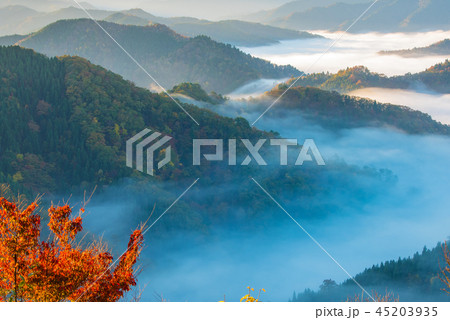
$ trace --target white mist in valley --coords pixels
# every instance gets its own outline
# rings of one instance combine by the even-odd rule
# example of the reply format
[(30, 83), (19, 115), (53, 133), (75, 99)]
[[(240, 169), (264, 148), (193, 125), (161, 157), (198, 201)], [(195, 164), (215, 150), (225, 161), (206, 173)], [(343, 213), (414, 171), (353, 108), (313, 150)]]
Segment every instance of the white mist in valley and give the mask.
[[(397, 180), (386, 188), (375, 188), (367, 177), (352, 177), (360, 185), (368, 185), (364, 195), (358, 194), (351, 187), (345, 192), (332, 192), (325, 197), (320, 196), (309, 198), (312, 203), (330, 202), (334, 204), (322, 217), (312, 218), (309, 212), (296, 206), (296, 197), (290, 199), (294, 204), (286, 209), (353, 276), (378, 262), (409, 256), (426, 246), (431, 247), (448, 237), (450, 199), (447, 194), (450, 173), (447, 168), (450, 161), (450, 141), (449, 137), (410, 135), (385, 129), (365, 128), (329, 131), (304, 120), (297, 114), (287, 114), (278, 119), (269, 111), (258, 123), (258, 127), (267, 130), (277, 130), (282, 136), (302, 140), (313, 137), (327, 164), (343, 162), (360, 168), (389, 169)], [(245, 294), (247, 286), (267, 289), (263, 301), (287, 301), (294, 290), (298, 292), (308, 288), (317, 289), (324, 279), (333, 279), (340, 283), (349, 277), (274, 203), (265, 208), (263, 215), (270, 215), (274, 221), (262, 230), (245, 232), (245, 226), (232, 224), (213, 227), (208, 230), (177, 231), (177, 226), (172, 226), (173, 236), (159, 239), (165, 219), (173, 218), (171, 210), (146, 235), (146, 243), (140, 262), (143, 269), (139, 276), (139, 284), (145, 288), (142, 298), (146, 301), (157, 300), (155, 293), (171, 301), (219, 301), (225, 296), (227, 301), (236, 301)], [(131, 196), (120, 198), (124, 188), (117, 186), (100, 198), (94, 199), (85, 226), (96, 234), (103, 234), (116, 254), (125, 249), (128, 233), (137, 225), (133, 213), (144, 199)], [(243, 114), (246, 102), (230, 101), (222, 108), (231, 116), (243, 115), (252, 122), (259, 114), (250, 110)], [(190, 184), (186, 182), (186, 186), (170, 183), (159, 185), (174, 199)], [(194, 193), (206, 195), (221, 192), (213, 187), (196, 187), (185, 196), (188, 200)], [(240, 182), (227, 187), (231, 195), (248, 191), (241, 188), (250, 177), (242, 176)], [(157, 208), (151, 220), (156, 219), (167, 207), (150, 193), (147, 201), (156, 203)], [(199, 209), (192, 207), (184, 209), (184, 215), (195, 216)], [(357, 203), (360, 196), (369, 197), (363, 206)], [(255, 197), (268, 197), (262, 192), (255, 192)], [(105, 206), (103, 199), (116, 199)], [(228, 215), (233, 216), (236, 208), (230, 208)], [(240, 209), (241, 215), (246, 213), (245, 207)], [(176, 206), (183, 205), (183, 198)]]
[[(286, 113), (280, 118), (270, 111), (256, 124), (259, 129), (278, 131), (283, 137), (297, 139), (301, 142), (308, 138), (314, 139), (327, 164), (342, 163), (360, 168), (387, 169), (397, 180), (385, 188), (375, 187), (372, 179), (362, 176), (353, 176), (355, 184), (368, 187), (362, 192), (354, 190), (351, 184), (345, 192), (331, 191), (328, 195), (312, 196), (309, 200), (313, 203), (330, 203), (329, 210), (315, 219), (300, 203), (300, 197), (293, 196), (288, 211), (352, 276), (379, 262), (409, 256), (426, 246), (431, 247), (450, 236), (448, 226), (450, 222), (448, 188), (450, 181), (450, 138), (441, 136), (411, 135), (386, 129), (364, 128), (330, 131), (314, 123), (306, 121), (297, 114)], [(177, 225), (169, 226), (171, 237), (161, 237), (165, 221), (177, 221), (172, 209), (146, 234), (146, 240), (140, 261), (142, 270), (138, 277), (140, 286), (144, 288), (142, 300), (153, 301), (163, 298), (172, 301), (216, 301), (221, 300), (236, 301), (246, 293), (246, 287), (265, 288), (264, 301), (287, 301), (294, 290), (298, 292), (308, 288), (317, 289), (324, 279), (333, 279), (339, 282), (346, 280), (349, 276), (326, 255), (274, 202), (260, 214), (272, 217), (273, 223), (264, 226), (263, 230), (246, 231), (245, 226), (225, 223), (205, 230), (181, 229)], [(377, 51), (424, 46), (449, 37), (449, 32), (431, 32), (419, 34), (392, 34), (388, 35), (372, 34), (347, 35), (309, 71), (313, 72), (334, 71), (354, 65), (366, 65), (373, 71), (390, 75), (421, 71), (438, 62), (442, 62), (443, 57), (428, 57), (417, 59), (407, 59), (395, 56), (378, 56)], [(157, 204), (150, 221), (154, 221), (169, 205), (151, 193), (146, 196), (127, 194), (127, 185), (116, 185), (92, 201), (85, 223), (86, 229), (95, 234), (102, 234), (116, 256), (125, 250), (129, 233), (138, 223), (136, 213), (144, 202)], [(398, 90), (372, 88), (355, 91), (350, 94), (406, 106), (432, 114), (435, 119), (449, 124), (449, 96)], [(291, 64), (304, 71), (330, 43), (326, 38), (286, 42), (270, 47), (244, 49), (248, 52), (280, 64)], [(262, 79), (241, 87), (230, 95), (232, 99), (223, 105), (211, 107), (214, 111), (230, 117), (242, 116), (252, 123), (261, 114), (245, 98), (258, 96), (283, 80)], [(180, 183), (148, 182), (162, 190), (167, 190), (167, 199), (175, 200), (191, 182)], [(185, 201), (194, 194), (206, 195), (223, 192), (215, 188), (196, 185), (174, 207), (186, 205)], [(242, 188), (252, 177), (241, 176), (239, 182), (225, 187), (232, 197), (246, 191)], [(197, 217), (201, 208), (197, 206), (183, 207), (182, 215)], [(244, 215), (250, 208), (230, 208), (227, 213), (231, 216)], [(254, 197), (268, 197), (262, 191), (254, 193)], [(359, 197), (368, 198), (362, 206)], [(181, 97), (184, 101), (193, 103), (191, 99)], [(207, 106), (202, 103), (195, 103), (203, 108)], [(270, 186), (264, 185), (270, 193)], [(331, 183), (324, 179), (323, 184)]]
[(253, 81), (237, 89), (231, 93), (227, 95), (230, 98), (235, 100), (238, 99), (244, 99), (252, 97), (257, 97), (264, 93), (264, 92), (269, 91), (279, 84), (287, 81), (289, 79), (261, 79), (259, 80)]
[(382, 103), (389, 103), (397, 105), (407, 106), (413, 109), (421, 111), (430, 115), (433, 119), (442, 123), (450, 125), (450, 94), (441, 94), (425, 92), (417, 92), (409, 90), (382, 88), (365, 88), (350, 92), (349, 95), (354, 96), (372, 99)]
[(341, 33), (318, 32), (313, 30), (327, 39), (309, 39), (284, 41), (276, 45), (252, 48), (239, 48), (244, 51), (255, 56), (265, 59), (277, 64), (285, 65), (290, 64), (300, 70), (308, 73), (321, 72), (330, 72), (334, 73), (342, 69), (358, 65), (363, 65), (367, 67), (373, 72), (381, 73), (389, 76), (396, 75), (402, 75), (409, 72), (414, 73), (422, 71), (433, 65), (444, 61), (449, 56), (431, 56), (416, 58), (405, 58), (395, 55), (379, 55), (378, 51), (407, 49), (427, 46), (450, 37), (450, 31), (437, 31), (421, 33), (400, 33), (382, 34), (376, 33), (354, 34), (345, 34), (325, 55), (324, 53), (336, 39), (340, 39)]

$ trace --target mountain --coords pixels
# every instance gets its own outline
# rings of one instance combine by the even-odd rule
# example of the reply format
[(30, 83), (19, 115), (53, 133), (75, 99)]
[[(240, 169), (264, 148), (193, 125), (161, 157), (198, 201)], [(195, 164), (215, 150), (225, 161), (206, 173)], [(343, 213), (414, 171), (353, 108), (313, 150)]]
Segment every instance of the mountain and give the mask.
[[(410, 32), (436, 30), (440, 29), (447, 30), (450, 28), (450, 22), (447, 14), (450, 10), (450, 2), (446, 0), (430, 0), (426, 1), (416, 0), (380, 0), (365, 14), (363, 18), (351, 28), (350, 32)], [(266, 22), (267, 24), (282, 27), (299, 30), (306, 30), (325, 29), (334, 31), (347, 29), (355, 20), (359, 16), (370, 6), (371, 2), (367, 1), (366, 3), (336, 3), (326, 7), (315, 7), (295, 12), (280, 18), (275, 18)]]
[(318, 7), (326, 7), (332, 5), (336, 3), (346, 3), (350, 4), (361, 3), (367, 2), (367, 0), (323, 0), (319, 1), (315, 0), (298, 0), (296, 1), (288, 2), (274, 9), (268, 10), (264, 10), (253, 13), (242, 17), (243, 20), (264, 23), (277, 19), (283, 18), (293, 13), (298, 12), (303, 12), (310, 9)]
[(418, 48), (416, 47), (412, 49), (399, 50), (389, 51), (380, 51), (379, 54), (384, 55), (398, 55), (407, 58), (420, 57), (434, 55), (443, 55), (450, 56), (450, 39), (446, 39), (426, 47), (422, 47)]
[(23, 29), (21, 29), (21, 23), (38, 15), (40, 13), (27, 7), (15, 5), (13, 6), (9, 6), (0, 8), (0, 35), (5, 35), (21, 33), (26, 34), (30, 31), (23, 32)]
[[(103, 20), (119, 24), (129, 25), (146, 26), (150, 24), (165, 24), (175, 31), (185, 36), (194, 37), (200, 35), (206, 35), (217, 41), (239, 46), (256, 46), (273, 44), (283, 40), (301, 39), (315, 37), (320, 37), (309, 33), (268, 26), (256, 23), (245, 22), (236, 20), (229, 20), (216, 22), (186, 17), (171, 17), (173, 18), (159, 17), (148, 13), (141, 9), (134, 9), (118, 12), (91, 9), (87, 11), (96, 19)], [(76, 19), (87, 18), (86, 12), (76, 7), (69, 7), (50, 12), (39, 12), (23, 6), (9, 6), (4, 8), (0, 8), (0, 35), (21, 34), (29, 34), (59, 20)]]
[(133, 10), (137, 15), (130, 14), (130, 11), (116, 13), (104, 19), (106, 21), (121, 24), (145, 26), (154, 23), (164, 24), (168, 26), (176, 32), (184, 36), (193, 37), (201, 35), (205, 35), (216, 41), (230, 44), (238, 46), (247, 46), (245, 47), (268, 45), (278, 43), (283, 40), (306, 39), (316, 37), (321, 37), (307, 32), (302, 32), (263, 25), (258, 23), (253, 23), (234, 20), (230, 20), (214, 22), (206, 20), (200, 20), (192, 18), (164, 18), (151, 15), (144, 12), (138, 13), (138, 9)]
[[(219, 93), (228, 93), (248, 82), (262, 78), (281, 78), (301, 74), (295, 68), (288, 66), (276, 66), (264, 60), (252, 57), (231, 46), (216, 42), (205, 36), (190, 38), (179, 35), (164, 25), (140, 26), (127, 26), (104, 22), (100, 22), (103, 27), (124, 47), (137, 59), (148, 72), (164, 86), (169, 88), (179, 83), (186, 82), (200, 83), (207, 91), (215, 91)], [(50, 56), (76, 55), (88, 59), (92, 62), (103, 66), (144, 87), (153, 86), (153, 81), (90, 19), (59, 21), (48, 26), (20, 42), (21, 46), (32, 49)]]
[[(401, 302), (422, 301), (449, 301), (449, 295), (442, 291), (443, 285), (439, 279), (440, 269), (440, 264), (444, 265), (442, 243), (431, 249), (424, 248), (421, 252), (417, 252), (411, 257), (394, 260), (386, 261), (368, 268), (354, 277), (355, 280), (370, 292), (374, 290), (383, 296), (387, 291), (393, 294), (392, 298), (398, 298)], [(300, 302), (346, 301), (349, 297), (351, 299), (356, 295), (361, 295), (361, 289), (354, 284), (353, 280), (349, 279), (338, 285), (333, 280), (326, 280), (317, 292), (307, 289), (303, 292), (298, 294), (294, 293), (293, 298), (289, 301)]]
[[(395, 177), (386, 170), (360, 168), (342, 163), (327, 163), (326, 168), (312, 165), (303, 167), (257, 166), (229, 166), (219, 162), (193, 166), (192, 139), (249, 139), (253, 143), (259, 139), (279, 138), (278, 134), (259, 130), (250, 126), (247, 120), (240, 118), (227, 118), (210, 111), (186, 104), (182, 106), (200, 123), (199, 127), (166, 94), (156, 94), (135, 86), (118, 75), (78, 57), (48, 58), (31, 50), (15, 47), (0, 47), (0, 127), (0, 184), (9, 184), (14, 192), (26, 193), (32, 200), (38, 194), (45, 193), (45, 200), (60, 199), (61, 194), (81, 194), (85, 190), (98, 186), (96, 197), (103, 196), (109, 191), (122, 199), (137, 199), (136, 211), (126, 212), (126, 218), (138, 223), (146, 219), (157, 201), (159, 208), (168, 208), (173, 201), (173, 191), (202, 177), (194, 189), (162, 222), (168, 229), (203, 230), (204, 224), (213, 225), (241, 221), (245, 227), (262, 228), (280, 218), (267, 214), (263, 217), (261, 212), (272, 204), (270, 199), (260, 196), (260, 190), (249, 178), (256, 177), (262, 183), (270, 183), (271, 193), (288, 203), (301, 203), (309, 216), (316, 218), (327, 213), (334, 205), (322, 199), (321, 195), (352, 189), (359, 194), (367, 194), (366, 178), (371, 180), (371, 188), (386, 190), (395, 183)], [(153, 178), (125, 166), (125, 142), (145, 127), (171, 137), (171, 162), (156, 172)], [(242, 145), (237, 146), (237, 159), (241, 162), (248, 153)], [(307, 199), (317, 195), (322, 200), (313, 206)], [(354, 177), (364, 175), (364, 184)], [(159, 153), (155, 160), (160, 161), (165, 153)], [(224, 154), (227, 159), (229, 151), (225, 146)], [(239, 193), (233, 186), (239, 185)]]
[[(445, 62), (437, 64), (429, 68), (422, 72), (414, 74), (408, 74), (401, 76), (386, 77), (385, 75), (370, 72), (370, 70), (363, 66), (358, 66), (341, 70), (335, 74), (326, 73), (312, 74), (300, 77), (297, 81), (295, 85), (316, 87), (322, 89), (344, 93), (363, 88), (372, 87), (408, 89), (420, 88), (424, 86), (428, 89), (437, 92), (446, 94), (450, 93), (450, 89), (448, 83), (450, 80), (450, 63), (447, 59)], [(293, 83), (291, 79), (288, 84)]]
[(123, 12), (116, 12), (105, 18), (104, 21), (110, 22), (118, 24), (128, 25), (145, 26), (150, 25), (154, 23), (160, 23), (158, 17), (149, 14), (149, 19)]
[(308, 39), (310, 38), (321, 37), (307, 32), (303, 32), (280, 28), (254, 23), (246, 22), (235, 20), (227, 20), (218, 22), (204, 21), (200, 21), (196, 23), (182, 23), (168, 24), (171, 28), (180, 34), (193, 37), (199, 35), (206, 35), (217, 41), (227, 43), (238, 46), (259, 46), (275, 44), (283, 40)]
[(10, 46), (15, 44), (21, 40), (22, 40), (27, 36), (19, 35), (10, 35), (12, 36), (8, 36), (0, 37), (0, 46)]
[(230, 0), (226, 1), (220, 0), (189, 0), (187, 3), (186, 0), (146, 0), (145, 2), (141, 1), (139, 5), (143, 9), (154, 13), (161, 16), (190, 16), (202, 19), (206, 18), (214, 20), (231, 19), (235, 19), (245, 14), (260, 10), (269, 9), (283, 4), (287, 0), (248, 0), (244, 1), (238, 0)]
[(422, 134), (426, 133), (450, 135), (450, 126), (442, 124), (433, 120), (430, 115), (406, 107), (380, 103), (375, 101), (342, 95), (335, 91), (326, 91), (311, 87), (296, 86), (287, 91), (288, 84), (281, 84), (265, 94), (261, 100), (267, 103), (261, 103), (263, 111), (267, 108), (268, 102), (273, 101), (284, 92), (286, 92), (279, 101), (276, 107), (272, 108), (270, 112), (282, 115), (288, 110), (297, 112), (306, 119), (316, 122), (327, 128), (334, 129), (362, 127), (393, 127), (412, 134)]
[[(37, 1), (31, 0), (0, 0), (0, 8), (14, 5), (23, 6), (39, 11), (43, 12), (47, 12), (57, 10), (71, 6), (73, 6), (76, 4), (71, 0), (41, 0)], [(89, 2), (79, 1), (82, 6), (87, 9), (95, 9), (95, 7), (88, 3)]]
[(53, 192), (97, 184), (107, 185), (121, 178), (132, 176), (135, 171), (125, 167), (125, 141), (146, 127), (173, 136), (172, 151), (172, 164), (159, 172), (159, 179), (181, 179), (195, 174), (195, 168), (189, 167), (188, 162), (192, 163), (192, 152), (191, 141), (193, 137), (199, 138), (240, 136), (249, 138), (271, 136), (266, 133), (252, 129), (246, 120), (222, 117), (212, 112), (188, 105), (183, 106), (202, 126), (197, 126), (169, 97), (153, 93), (137, 87), (115, 74), (78, 57), (48, 58), (31, 50), (15, 47), (0, 47), (0, 76), (2, 83), (0, 90), (0, 150), (0, 183), (10, 183), (14, 189), (30, 190), (34, 193)]
[[(85, 12), (79, 8), (69, 6), (49, 12), (42, 12), (34, 10), (24, 6), (12, 5), (14, 6), (0, 7), (0, 35), (23, 34), (29, 34), (59, 20), (66, 19), (86, 18), (87, 17)], [(112, 14), (112, 11), (96, 10), (88, 10), (91, 15), (96, 19), (103, 19)]]
[(177, 85), (167, 92), (171, 94), (180, 94), (188, 97), (200, 102), (205, 102), (210, 104), (215, 105), (226, 102), (228, 100), (224, 97), (214, 92), (207, 94), (199, 84), (187, 83), (182, 83)]

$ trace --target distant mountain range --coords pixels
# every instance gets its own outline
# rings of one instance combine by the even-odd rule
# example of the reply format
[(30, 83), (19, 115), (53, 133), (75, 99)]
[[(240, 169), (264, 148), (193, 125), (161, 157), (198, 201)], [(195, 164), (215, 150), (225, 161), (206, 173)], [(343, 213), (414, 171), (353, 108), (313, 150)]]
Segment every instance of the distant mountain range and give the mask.
[[(182, 82), (192, 82), (201, 84), (207, 91), (214, 91), (218, 93), (228, 93), (248, 82), (262, 78), (280, 78), (301, 75), (298, 70), (290, 66), (276, 66), (264, 60), (252, 57), (229, 45), (216, 42), (205, 36), (189, 38), (180, 35), (163, 25), (140, 26), (122, 25), (106, 22), (100, 22), (103, 27), (140, 62), (147, 71), (165, 87), (170, 88)], [(133, 81), (140, 86), (148, 88), (155, 83), (90, 19), (80, 19), (78, 20), (63, 20), (52, 24), (20, 41), (20, 45), (26, 48), (30, 48), (50, 56), (78, 55), (122, 75), (127, 79)]]
[[(24, 6), (14, 5), (0, 8), (0, 35), (21, 34), (26, 35), (37, 31), (51, 23), (64, 19), (68, 19), (87, 18), (86, 13), (82, 10), (73, 6), (49, 12), (42, 12), (31, 9)], [(89, 10), (89, 12), (93, 18), (101, 20), (114, 13), (113, 11), (97, 10)]]
[(450, 39), (446, 39), (425, 47), (416, 48), (410, 49), (401, 50), (387, 51), (380, 51), (379, 54), (384, 55), (398, 55), (407, 58), (420, 57), (434, 55), (443, 55), (450, 56)]
[(274, 44), (282, 40), (306, 39), (320, 36), (309, 33), (269, 26), (257, 23), (253, 23), (236, 20), (230, 20), (215, 22), (190, 18), (167, 18), (157, 17), (138, 9), (134, 9), (126, 12), (119, 12), (105, 18), (105, 21), (129, 25), (139, 25), (143, 26), (155, 23), (165, 24), (178, 33), (185, 36), (194, 37), (200, 35), (206, 35), (217, 41), (238, 46), (258, 46)]
[[(186, 178), (219, 175), (222, 181), (225, 176), (242, 175), (247, 169), (222, 168), (206, 166), (196, 167), (188, 166), (192, 159), (191, 138), (242, 138), (253, 139), (278, 137), (277, 133), (261, 131), (251, 127), (245, 119), (224, 117), (208, 110), (185, 104), (184, 108), (202, 125), (198, 127), (166, 94), (156, 94), (135, 86), (113, 73), (78, 57), (49, 58), (29, 50), (15, 46), (11, 47), (0, 47), (0, 77), (2, 81), (0, 88), (0, 125), (3, 129), (0, 133), (0, 182), (9, 184), (15, 190), (27, 191), (32, 193), (66, 191), (97, 185), (109, 185), (125, 177), (139, 177), (136, 172), (124, 166), (126, 140), (147, 127), (172, 137), (172, 164), (158, 171), (157, 179), (177, 181)], [(410, 133), (431, 133), (450, 134), (450, 127), (433, 121), (428, 115), (403, 107), (375, 103), (369, 100), (352, 98), (314, 88), (303, 88), (299, 87), (289, 91), (278, 106), (297, 110), (315, 121), (325, 121), (329, 127), (346, 128), (371, 125), (396, 127)], [(284, 190), (284, 179), (294, 179), (289, 182), (292, 192), (300, 188), (317, 191), (323, 189), (321, 177), (323, 173), (309, 167), (304, 170), (290, 170), (287, 178), (284, 172), (270, 170), (277, 178), (272, 190)], [(330, 164), (327, 168), (333, 176), (343, 174), (353, 176), (358, 169), (340, 164), (336, 167)], [(245, 192), (235, 200), (247, 204), (250, 198), (254, 205), (265, 206), (260, 197), (250, 197)], [(200, 94), (200, 99), (206, 95), (195, 85), (182, 85), (175, 89)], [(283, 88), (279, 87), (268, 94), (271, 98), (278, 96)]]
[[(153, 15), (141, 9), (133, 9), (125, 11), (118, 12), (103, 10), (88, 10), (94, 19), (103, 20), (119, 24), (145, 26), (152, 24), (164, 24), (179, 33), (186, 36), (193, 37), (200, 35), (206, 35), (217, 41), (239, 46), (253, 46), (268, 45), (276, 43), (282, 40), (289, 40), (316, 37), (321, 37), (309, 33), (269, 26), (256, 23), (246, 22), (235, 20), (230, 20), (214, 22), (206, 20), (200, 20), (195, 18), (183, 17), (166, 18)], [(83, 10), (73, 7), (64, 8), (51, 12), (39, 12), (26, 7), (17, 5), (0, 8), (0, 35), (21, 34), (29, 34), (59, 20), (70, 19), (87, 18), (86, 14)]]
[[(389, 77), (379, 74), (371, 72), (366, 67), (360, 66), (345, 69), (340, 71), (335, 74), (327, 73), (320, 73), (303, 76), (297, 80), (296, 85), (316, 87), (321, 89), (343, 93), (363, 88), (370, 87), (409, 89), (426, 89), (445, 94), (450, 93), (450, 88), (448, 84), (450, 80), (450, 63), (447, 59), (445, 62), (437, 64), (420, 73)], [(289, 84), (295, 80), (290, 80)]]
[[(447, 16), (450, 11), (450, 2), (446, 0), (380, 0), (351, 28), (350, 32), (403, 32), (424, 31), (440, 29), (450, 30), (450, 21)], [(300, 30), (329, 30), (334, 31), (347, 29), (373, 2), (368, 1), (344, 1), (344, 3), (336, 1), (326, 1), (315, 4), (309, 1), (296, 1), (277, 9), (247, 17), (248, 21), (254, 21), (285, 28)]]
[[(41, 0), (37, 1), (33, 0), (0, 0), (0, 8), (10, 6), (23, 6), (39, 11), (43, 11), (47, 12), (69, 7), (75, 5), (74, 0)], [(84, 1), (78, 1), (84, 8), (89, 9), (95, 9), (95, 7), (88, 3)]]
[(321, 1), (313, 0), (299, 0), (286, 3), (276, 8), (268, 10), (263, 10), (247, 15), (243, 16), (242, 19), (247, 21), (260, 22), (262, 23), (284, 18), (294, 13), (298, 12), (302, 12), (318, 7), (326, 7), (338, 3), (354, 4), (361, 3), (366, 3), (368, 0), (319, 0)]
[[(368, 187), (352, 179), (360, 174), (372, 181), (377, 189), (381, 184), (385, 189), (396, 182), (391, 174), (368, 168), (359, 168), (341, 163), (320, 168), (316, 166), (265, 169), (258, 166), (229, 166), (218, 163), (192, 167), (192, 139), (247, 139), (254, 141), (280, 137), (274, 132), (265, 132), (252, 127), (244, 118), (228, 118), (211, 111), (186, 104), (182, 106), (201, 124), (197, 126), (166, 94), (156, 94), (135, 86), (118, 75), (78, 57), (48, 58), (33, 51), (14, 46), (10, 47), (0, 47), (0, 111), (0, 182), (10, 185), (13, 190), (24, 193), (33, 199), (37, 193), (48, 195), (78, 193), (97, 185), (99, 191), (129, 181), (128, 194), (142, 195), (143, 202), (127, 218), (141, 221), (153, 209), (155, 197), (159, 206), (168, 207), (174, 201), (165, 188), (173, 189), (172, 184), (158, 184), (163, 181), (182, 185), (200, 177), (199, 186), (205, 186), (186, 199), (186, 204), (174, 209), (167, 222), (171, 229), (179, 227), (188, 230), (202, 230), (204, 224), (228, 223), (235, 220), (261, 227), (274, 220), (271, 215), (262, 218), (261, 211), (270, 204), (271, 200), (264, 197), (256, 196), (258, 187), (243, 177), (260, 176), (262, 183), (269, 181), (274, 195), (286, 194), (286, 183), (290, 188), (288, 194), (296, 194), (295, 201), (306, 199), (312, 195), (348, 190), (348, 183), (352, 184), (353, 191)], [(148, 128), (172, 137), (170, 144), (172, 152), (171, 163), (156, 171), (153, 178), (125, 166), (125, 149), (126, 141), (144, 128)], [(307, 203), (308, 213), (316, 218), (324, 213), (329, 203), (321, 203), (313, 208)], [(226, 214), (233, 206), (246, 206), (245, 213), (234, 218)], [(228, 182), (240, 183), (243, 189), (236, 194), (228, 188)], [(243, 159), (247, 154), (242, 147), (237, 146), (238, 159)], [(217, 193), (207, 192), (214, 184), (222, 190)], [(323, 183), (324, 175), (328, 176), (326, 187)], [(155, 160), (160, 161), (164, 155), (160, 153)], [(153, 196), (147, 199), (144, 194)]]

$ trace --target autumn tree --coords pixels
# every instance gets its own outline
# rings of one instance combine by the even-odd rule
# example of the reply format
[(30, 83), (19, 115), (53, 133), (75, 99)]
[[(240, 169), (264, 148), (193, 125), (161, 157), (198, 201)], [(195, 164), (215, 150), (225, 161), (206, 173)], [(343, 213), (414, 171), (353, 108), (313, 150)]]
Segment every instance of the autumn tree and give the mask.
[(126, 252), (114, 263), (113, 258), (106, 245), (98, 241), (85, 246), (76, 241), (76, 236), (82, 229), (81, 211), (77, 217), (72, 217), (72, 210), (69, 205), (57, 206), (51, 206), (48, 210), (50, 235), (46, 241), (41, 241), (41, 217), (37, 212), (38, 206), (37, 202), (27, 204), (20, 200), (9, 200), (0, 196), (0, 301), (117, 301), (136, 284), (134, 267), (138, 258), (143, 243), (142, 228), (135, 230), (131, 235)]
[(443, 255), (444, 261), (444, 265), (440, 264), (440, 267), (441, 271), (439, 277), (441, 281), (444, 285), (445, 286), (442, 290), (448, 294), (450, 294), (450, 251), (447, 242), (445, 242), (442, 246)]

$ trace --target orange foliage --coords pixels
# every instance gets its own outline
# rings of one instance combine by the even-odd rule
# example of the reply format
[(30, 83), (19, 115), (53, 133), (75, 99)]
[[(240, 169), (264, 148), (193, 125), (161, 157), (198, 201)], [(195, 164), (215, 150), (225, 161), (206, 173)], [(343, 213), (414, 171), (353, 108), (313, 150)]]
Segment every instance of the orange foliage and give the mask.
[(450, 294), (450, 251), (447, 242), (445, 242), (442, 246), (444, 261), (445, 262), (444, 267), (440, 266), (441, 272), (439, 276), (440, 281), (446, 286), (442, 290), (448, 294)]
[(41, 241), (41, 222), (39, 214), (35, 212), (38, 206), (36, 202), (26, 206), (9, 201), (2, 197), (0, 203), (0, 301), (117, 301), (137, 283), (132, 269), (138, 258), (143, 243), (142, 228), (134, 231), (131, 235), (127, 250), (120, 258), (115, 268), (112, 268), (113, 258), (103, 243), (95, 242), (84, 248), (79, 244), (75, 242), (76, 235), (82, 230), (82, 217), (71, 218), (72, 210), (68, 205), (56, 207), (52, 206), (48, 211), (50, 220), (48, 225), (52, 234), (47, 241)]

